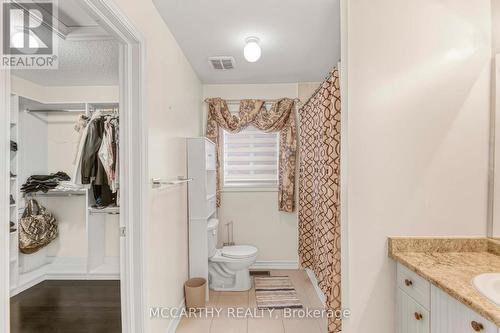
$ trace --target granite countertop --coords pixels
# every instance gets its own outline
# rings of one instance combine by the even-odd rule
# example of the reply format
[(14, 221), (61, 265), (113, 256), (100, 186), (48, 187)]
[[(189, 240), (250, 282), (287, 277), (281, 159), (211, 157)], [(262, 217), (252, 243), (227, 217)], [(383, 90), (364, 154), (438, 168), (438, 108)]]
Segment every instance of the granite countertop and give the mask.
[(472, 283), (472, 279), (476, 276), (483, 273), (500, 272), (500, 241), (484, 238), (415, 238), (389, 237), (389, 256), (393, 259), (402, 264), (448, 294), (500, 327), (500, 307), (490, 301), (476, 290)]

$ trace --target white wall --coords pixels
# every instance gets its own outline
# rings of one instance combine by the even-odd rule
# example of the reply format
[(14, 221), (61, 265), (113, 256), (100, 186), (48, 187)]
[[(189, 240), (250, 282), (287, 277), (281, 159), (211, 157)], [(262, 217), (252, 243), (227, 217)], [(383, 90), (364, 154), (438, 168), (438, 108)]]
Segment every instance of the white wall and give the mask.
[(119, 86), (42, 86), (27, 80), (15, 76), (11, 76), (11, 87), (12, 93), (43, 103), (81, 103), (90, 101), (95, 103), (118, 102), (119, 98)]
[[(181, 175), (186, 176), (185, 137), (201, 135), (201, 109), (202, 101), (201, 84), (169, 30), (150, 0), (138, 2), (134, 0), (115, 0), (116, 5), (131, 21), (146, 39), (146, 59), (145, 63), (146, 85), (146, 95), (149, 130), (149, 178), (171, 178)], [(171, 307), (178, 306), (183, 298), (183, 284), (188, 277), (187, 210), (187, 195), (185, 186), (165, 191), (150, 191), (149, 221), (145, 221), (147, 236), (146, 246), (147, 256), (146, 268), (147, 272), (146, 289), (147, 306)], [(150, 321), (150, 326), (147, 332), (156, 333), (164, 333), (169, 323), (168, 320), (155, 319)]]
[(496, 54), (500, 51), (500, 0), (491, 0), (491, 9), (492, 15), (491, 13), (492, 25), (492, 43), (493, 53)]
[[(48, 127), (43, 118), (39, 118), (27, 113), (21, 112), (18, 116), (18, 130), (17, 141), (18, 145), (17, 160), (18, 164), (17, 169), (18, 178), (17, 182), (17, 186), (21, 186), (30, 175), (37, 174), (44, 174), (47, 172), (48, 158), (48, 145), (39, 143), (48, 143)], [(33, 270), (48, 262), (47, 257), (48, 247), (47, 247), (35, 253), (27, 255), (20, 254), (19, 258), (20, 262), (19, 270), (22, 273)], [(18, 202), (18, 208), (23, 209), (24, 205), (24, 201), (19, 194), (16, 199)], [(45, 205), (44, 201), (40, 202)]]
[[(238, 189), (236, 190), (223, 190), (222, 197), (222, 205), (219, 211), (219, 247), (227, 238), (227, 229), (224, 224), (233, 221), (234, 225), (234, 241), (238, 244), (253, 244), (259, 249), (258, 260), (262, 262), (277, 261), (295, 263), (299, 260), (297, 255), (298, 229), (297, 211), (288, 213), (278, 211), (278, 195), (277, 190), (262, 190), (258, 191)], [(267, 99), (275, 99), (283, 97), (295, 98), (300, 97), (306, 99), (311, 91), (317, 87), (318, 83), (292, 83), (288, 84), (238, 84), (216, 85), (203, 85), (203, 92), (204, 98), (213, 97), (221, 97), (225, 99), (242, 99), (246, 98)], [(205, 127), (207, 109), (205, 105), (203, 118)]]
[(348, 161), (348, 207), (347, 211), (349, 230), (349, 305), (353, 315), (344, 331), (348, 333), (395, 333), (395, 264), (387, 256), (387, 235), (452, 235), (485, 236), (486, 229), (491, 40), (490, 35), (490, 0), (444, 0), (405, 1), (397, 0), (371, 1), (353, 0), (348, 2), (348, 111), (348, 150), (344, 156)]
[(492, 106), (491, 110), (492, 120), (492, 137), (493, 143), (490, 151), (494, 154), (490, 172), (493, 180), (490, 184), (490, 193), (489, 202), (491, 210), (489, 234), (489, 236), (500, 237), (500, 149), (500, 137), (499, 133), (500, 129), (500, 0), (491, 0), (492, 12), (492, 53), (495, 60), (492, 69), (492, 85), (491, 89), (492, 93)]
[[(85, 196), (76, 196), (74, 197), (55, 197), (42, 199), (45, 203), (48, 209), (55, 214), (59, 224), (59, 237), (51, 244), (49, 254), (50, 256), (71, 257), (87, 257), (87, 251), (86, 205), (85, 200)], [(70, 177), (73, 173), (73, 163), (77, 147), (78, 133), (73, 129), (79, 114), (58, 114), (56, 115), (48, 115), (47, 120), (48, 137), (47, 144), (47, 153), (48, 157), (47, 172), (52, 173), (60, 171), (65, 171)], [(60, 98), (65, 95), (60, 95)]]

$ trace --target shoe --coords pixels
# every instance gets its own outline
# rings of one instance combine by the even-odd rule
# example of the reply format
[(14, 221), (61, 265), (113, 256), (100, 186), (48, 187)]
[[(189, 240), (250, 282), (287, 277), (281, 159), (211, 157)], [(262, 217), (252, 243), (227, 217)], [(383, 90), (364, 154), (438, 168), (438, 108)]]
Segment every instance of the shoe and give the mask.
[(15, 204), (15, 201), (12, 195), (10, 195), (10, 204), (13, 205)]
[(16, 142), (11, 140), (10, 143), (10, 150), (15, 152), (16, 151), (18, 150), (17, 144)]
[(13, 178), (17, 177), (17, 175), (16, 175), (11, 172), (10, 173), (10, 177)]

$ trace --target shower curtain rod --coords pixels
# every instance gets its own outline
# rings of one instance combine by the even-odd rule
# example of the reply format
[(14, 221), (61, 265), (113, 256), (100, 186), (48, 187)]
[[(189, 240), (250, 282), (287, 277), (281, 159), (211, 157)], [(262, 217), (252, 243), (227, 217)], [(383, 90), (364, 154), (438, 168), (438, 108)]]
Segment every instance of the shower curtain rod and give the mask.
[[(227, 102), (226, 103), (230, 104), (234, 104), (239, 103), (243, 100), (248, 99), (252, 99), (250, 98), (243, 98), (241, 99), (222, 99)], [(281, 99), (260, 99), (256, 98), (255, 100), (261, 100), (265, 102), (266, 103), (272, 103), (276, 102)], [(296, 102), (300, 102), (300, 99), (296, 98), (292, 99)], [(207, 98), (203, 101), (207, 103), (210, 98)]]

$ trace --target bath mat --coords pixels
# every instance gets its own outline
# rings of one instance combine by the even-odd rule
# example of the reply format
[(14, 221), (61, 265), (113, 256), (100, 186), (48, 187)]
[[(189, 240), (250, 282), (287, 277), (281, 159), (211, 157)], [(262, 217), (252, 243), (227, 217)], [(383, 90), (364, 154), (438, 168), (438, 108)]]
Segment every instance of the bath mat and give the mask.
[(279, 277), (254, 277), (257, 308), (260, 309), (273, 309), (296, 308), (302, 308), (303, 306), (289, 278), (285, 276)]
[(268, 277), (254, 277), (254, 283), (256, 291), (261, 290), (294, 290), (293, 284), (291, 282), (289, 276), (270, 276)]

